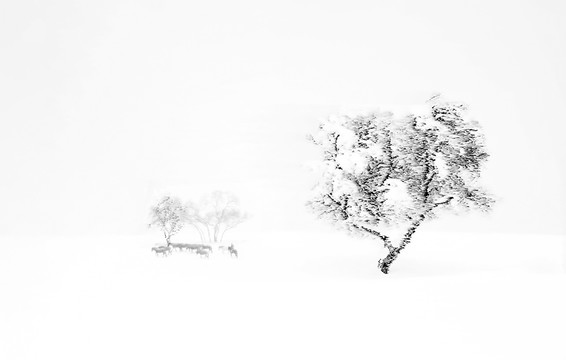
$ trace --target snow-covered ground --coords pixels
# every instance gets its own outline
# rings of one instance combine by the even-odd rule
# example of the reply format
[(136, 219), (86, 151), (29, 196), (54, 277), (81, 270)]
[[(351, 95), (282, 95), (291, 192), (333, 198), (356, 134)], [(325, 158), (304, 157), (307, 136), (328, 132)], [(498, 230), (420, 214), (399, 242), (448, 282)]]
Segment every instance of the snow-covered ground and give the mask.
[[(240, 256), (237, 260), (218, 253), (206, 260), (183, 252), (164, 258), (154, 256), (149, 249), (159, 240), (155, 232), (141, 237), (53, 239), (5, 242), (0, 257), (0, 359), (382, 359), (565, 359), (566, 277), (563, 265), (564, 241), (562, 237), (500, 234), (480, 235), (418, 233), (387, 275), (379, 274), (376, 263), (382, 251), (377, 243), (340, 234), (309, 233), (233, 234)], [(176, 241), (189, 241), (180, 237)]]

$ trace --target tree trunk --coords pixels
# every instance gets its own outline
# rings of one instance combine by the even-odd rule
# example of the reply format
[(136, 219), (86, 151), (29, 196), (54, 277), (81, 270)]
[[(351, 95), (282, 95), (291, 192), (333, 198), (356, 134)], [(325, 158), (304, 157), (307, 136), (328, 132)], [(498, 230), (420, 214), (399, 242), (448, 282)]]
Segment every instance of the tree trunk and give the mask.
[(218, 241), (218, 225), (215, 225), (214, 230), (214, 234), (213, 232), (214, 238), (214, 242), (217, 243)]
[(207, 239), (209, 243), (212, 242), (210, 231), (210, 227), (207, 223), (206, 227), (207, 235)]
[(389, 270), (390, 267), (393, 262), (398, 256), (401, 249), (397, 248), (394, 248), (394, 249), (390, 251), (388, 255), (383, 259), (379, 260), (378, 265), (378, 267), (384, 274), (388, 274)]
[(399, 255), (400, 251), (404, 249), (410, 242), (413, 235), (418, 227), (425, 218), (425, 214), (419, 215), (419, 217), (406, 232), (399, 246), (397, 247), (389, 247), (389, 254), (383, 259), (379, 260), (378, 264), (378, 268), (385, 274), (387, 274), (392, 263), (396, 260)]
[(224, 233), (225, 233), (227, 229), (226, 228), (224, 229), (220, 232), (219, 241), (221, 243), (222, 243), (224, 235)]
[(398, 247), (393, 247), (387, 237), (379, 236), (384, 242), (386, 246), (389, 250), (389, 254), (383, 259), (379, 260), (378, 264), (378, 268), (385, 274), (387, 274), (392, 263), (398, 256), (400, 251), (404, 249), (410, 242), (415, 231), (426, 218), (429, 213), (439, 206), (450, 203), (453, 198), (452, 195), (446, 199), (440, 202), (431, 204), (429, 208), (421, 214), (415, 219), (413, 219), (413, 222), (403, 237), (402, 241)]

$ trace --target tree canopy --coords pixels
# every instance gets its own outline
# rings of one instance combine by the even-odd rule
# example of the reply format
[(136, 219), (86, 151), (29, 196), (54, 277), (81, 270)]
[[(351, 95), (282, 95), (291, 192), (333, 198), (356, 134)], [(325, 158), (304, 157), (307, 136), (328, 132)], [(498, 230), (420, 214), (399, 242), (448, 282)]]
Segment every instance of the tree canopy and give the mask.
[[(322, 150), (321, 179), (315, 188), (315, 193), (309, 205), (317, 214), (349, 230), (374, 236), (380, 239), (390, 254), (378, 264), (385, 274), (391, 263), (409, 242), (416, 229), (424, 220), (438, 215), (441, 210), (476, 209), (487, 211), (492, 207), (493, 200), (479, 184), (482, 165), (488, 158), (479, 124), (469, 118), (466, 105), (458, 102), (448, 102), (435, 98), (428, 101), (422, 113), (397, 116), (391, 112), (377, 111), (353, 117), (347, 116), (335, 116), (321, 123), (317, 132), (309, 138)], [(400, 228), (405, 230), (403, 237), (396, 243), (389, 234), (391, 228)]]
[(151, 219), (150, 226), (158, 226), (162, 231), (168, 245), (170, 243), (170, 238), (181, 230), (184, 226), (187, 219), (187, 209), (180, 199), (175, 197), (164, 196), (157, 204), (151, 208)]

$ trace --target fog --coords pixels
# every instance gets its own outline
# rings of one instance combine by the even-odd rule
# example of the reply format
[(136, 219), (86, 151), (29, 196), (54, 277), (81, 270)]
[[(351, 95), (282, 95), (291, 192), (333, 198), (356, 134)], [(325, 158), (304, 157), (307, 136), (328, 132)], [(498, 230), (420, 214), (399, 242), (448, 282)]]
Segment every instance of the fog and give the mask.
[[(566, 90), (565, 4), (560, 1), (234, 1), (34, 1), (0, 1), (0, 239), (4, 241), (0, 257), (0, 359), (99, 359), (104, 358), (233, 359), (347, 359), (564, 359), (566, 224), (564, 125)], [(376, 109), (401, 111), (422, 104), (435, 93), (469, 104), (472, 116), (483, 125), (490, 157), (482, 178), (497, 200), (493, 213), (446, 216), (425, 224), (387, 276), (375, 266), (388, 251), (371, 238), (351, 238), (317, 221), (304, 207), (317, 176), (308, 169), (318, 154), (305, 138), (328, 115)], [(167, 193), (192, 201), (215, 189), (236, 193), (250, 219), (225, 235), (238, 249), (238, 259), (216, 250), (205, 258), (181, 250), (165, 257), (151, 253), (151, 247), (165, 242), (161, 233), (148, 227), (150, 206)], [(197, 232), (187, 227), (173, 241), (187, 243), (199, 241)]]
[(500, 199), (492, 215), (441, 219), (426, 226), (434, 231), (563, 233), (565, 216), (563, 122), (566, 93), (564, 5), (557, 1), (472, 2), (432, 1), (380, 2), (288, 1), (276, 4), (254, 1), (227, 2), (145, 1), (50, 2), (8, 1), (0, 3), (0, 87), (1, 105), (0, 160), (4, 167), (0, 179), (0, 236), (5, 236), (138, 234), (146, 231), (148, 207), (156, 195), (165, 192), (176, 193), (189, 200), (211, 189), (233, 190), (253, 216), (246, 226), (249, 231), (317, 231), (318, 223), (303, 207), (314, 180), (306, 165), (317, 155), (304, 138), (324, 116), (345, 111), (418, 105), (437, 92), (469, 104), (475, 118), (484, 126), (490, 158), (483, 183)]

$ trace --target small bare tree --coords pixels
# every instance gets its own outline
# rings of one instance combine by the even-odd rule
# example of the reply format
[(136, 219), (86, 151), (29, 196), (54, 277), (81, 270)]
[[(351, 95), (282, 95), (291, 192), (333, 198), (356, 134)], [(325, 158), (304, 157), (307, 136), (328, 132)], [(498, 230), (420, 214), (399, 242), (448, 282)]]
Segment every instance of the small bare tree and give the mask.
[(187, 208), (181, 201), (181, 200), (175, 197), (165, 196), (156, 205), (151, 208), (151, 219), (150, 226), (157, 226), (162, 231), (168, 246), (172, 245), (171, 244), (170, 240), (172, 236), (178, 233), (184, 226), (187, 219)]
[[(438, 215), (442, 209), (463, 209), (476, 208), (486, 211), (492, 206), (493, 200), (478, 184), (482, 165), (488, 158), (478, 124), (468, 119), (466, 106), (461, 103), (445, 102), (436, 97), (428, 101), (425, 114), (396, 117), (391, 112), (375, 112), (355, 117), (341, 116), (329, 119), (320, 125), (318, 133), (310, 136), (310, 140), (322, 149), (321, 180), (315, 188), (315, 195), (308, 204), (321, 217), (327, 218), (351, 231), (374, 237), (380, 240), (390, 253), (377, 263), (383, 273), (388, 273), (390, 266), (400, 253), (410, 242), (414, 233), (423, 222)], [(400, 229), (403, 235), (398, 239), (391, 238), (394, 233)]]
[(222, 242), (224, 235), (228, 230), (232, 229), (247, 219), (247, 215), (240, 209), (237, 197), (228, 192), (220, 191), (216, 191), (203, 198), (198, 206), (194, 204), (190, 206), (189, 217), (193, 224), (200, 224), (199, 233), (206, 237), (209, 242), (217, 243)]

